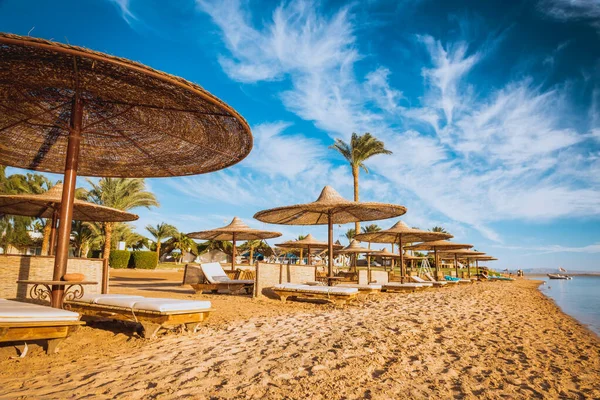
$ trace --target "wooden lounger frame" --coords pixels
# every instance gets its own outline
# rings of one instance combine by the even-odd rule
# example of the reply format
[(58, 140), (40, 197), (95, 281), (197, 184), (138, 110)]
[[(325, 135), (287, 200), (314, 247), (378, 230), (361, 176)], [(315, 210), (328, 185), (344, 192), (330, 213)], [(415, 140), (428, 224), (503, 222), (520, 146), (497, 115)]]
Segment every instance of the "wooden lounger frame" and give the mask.
[(413, 292), (425, 290), (429, 288), (429, 286), (417, 287), (407, 287), (389, 286), (385, 285), (387, 284), (382, 284), (382, 291), (384, 291), (390, 293), (411, 293)]
[(288, 297), (293, 298), (306, 299), (304, 298), (312, 299), (325, 300), (333, 303), (336, 305), (341, 306), (345, 305), (349, 302), (357, 299), (359, 292), (348, 294), (322, 293), (316, 293), (297, 291), (294, 290), (278, 289), (273, 288), (273, 292), (275, 293), (280, 297), (281, 301), (285, 303)]
[(222, 282), (224, 283), (201, 283), (189, 284), (194, 289), (196, 293), (201, 293), (205, 291), (210, 291), (214, 293), (218, 293), (218, 290), (226, 289), (233, 293), (236, 293), (245, 290), (246, 294), (251, 294), (254, 288), (254, 284), (233, 283)]
[(0, 322), (0, 342), (23, 342), (41, 340), (47, 340), (47, 346), (46, 350), (47, 354), (51, 354), (56, 353), (59, 344), (66, 338), (78, 330), (80, 326), (86, 323), (82, 321), (44, 321), (42, 322)]
[(184, 325), (188, 331), (195, 332), (203, 321), (208, 318), (209, 314), (214, 309), (208, 309), (181, 311), (171, 311), (163, 312), (147, 310), (133, 310), (130, 308), (88, 303), (84, 302), (70, 301), (68, 304), (71, 310), (79, 313), (87, 317), (102, 319), (111, 319), (138, 323), (142, 325), (143, 329), (142, 337), (149, 338), (154, 338), (161, 328), (166, 329)]

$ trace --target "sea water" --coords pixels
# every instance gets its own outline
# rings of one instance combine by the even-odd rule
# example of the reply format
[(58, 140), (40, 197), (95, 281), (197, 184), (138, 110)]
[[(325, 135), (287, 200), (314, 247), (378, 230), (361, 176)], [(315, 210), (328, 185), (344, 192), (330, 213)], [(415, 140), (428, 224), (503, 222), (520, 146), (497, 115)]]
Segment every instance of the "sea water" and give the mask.
[(552, 280), (547, 277), (542, 278), (547, 283), (540, 286), (540, 290), (546, 295), (554, 300), (557, 305), (566, 313), (575, 318), (597, 334), (600, 335), (600, 276), (574, 276), (572, 280)]

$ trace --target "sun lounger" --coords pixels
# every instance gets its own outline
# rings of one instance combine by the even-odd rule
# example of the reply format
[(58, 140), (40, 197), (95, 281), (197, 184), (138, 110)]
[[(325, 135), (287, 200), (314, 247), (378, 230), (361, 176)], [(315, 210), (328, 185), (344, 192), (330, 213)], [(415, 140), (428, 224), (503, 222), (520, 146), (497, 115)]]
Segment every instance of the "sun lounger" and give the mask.
[(463, 279), (446, 275), (445, 277), (444, 275), (445, 280), (450, 282), (467, 283), (469, 284), (474, 283), (469, 279)]
[(359, 294), (363, 294), (368, 296), (371, 295), (375, 295), (381, 293), (382, 289), (382, 285), (378, 284), (363, 284), (347, 283), (342, 284), (335, 285), (338, 287), (355, 288), (359, 290)]
[(307, 298), (325, 300), (332, 302), (338, 305), (343, 305), (351, 301), (356, 299), (359, 292), (357, 288), (334, 286), (314, 286), (302, 284), (283, 283), (274, 286), (273, 290), (280, 298), (284, 303), (288, 297)]
[(393, 282), (390, 282), (382, 284), (382, 290), (385, 292), (414, 292), (427, 289), (434, 286), (432, 283), (407, 283)]
[(430, 283), (435, 287), (445, 287), (448, 283), (444, 281), (445, 282), (439, 281), (427, 281), (417, 276), (411, 276), (411, 278), (414, 282), (419, 283)]
[(72, 310), (79, 312), (87, 317), (128, 321), (142, 324), (144, 337), (154, 337), (161, 328), (171, 328), (184, 325), (189, 331), (195, 332), (200, 323), (204, 321), (212, 310), (210, 301), (185, 300), (165, 298), (148, 298), (141, 296), (113, 294), (84, 295), (80, 300), (66, 302)]
[(221, 265), (217, 262), (205, 263), (199, 265), (206, 280), (205, 282), (191, 284), (192, 288), (198, 293), (201, 293), (207, 289), (216, 293), (220, 290), (226, 289), (233, 293), (244, 290), (247, 294), (252, 292), (254, 285), (254, 280), (231, 280), (224, 271)]
[(460, 282), (456, 281), (449, 281), (445, 280), (443, 281), (439, 281), (435, 280), (433, 276), (429, 273), (425, 273), (424, 275), (426, 279), (430, 282), (442, 282), (451, 285), (456, 285)]
[(26, 341), (47, 340), (47, 345), (46, 352), (49, 354), (55, 353), (59, 344), (67, 337), (77, 330), (84, 322), (80, 321), (80, 315), (74, 312), (40, 305), (15, 301), (0, 299), (0, 342), (25, 342), (25, 347), (22, 351), (21, 357), (26, 354)]

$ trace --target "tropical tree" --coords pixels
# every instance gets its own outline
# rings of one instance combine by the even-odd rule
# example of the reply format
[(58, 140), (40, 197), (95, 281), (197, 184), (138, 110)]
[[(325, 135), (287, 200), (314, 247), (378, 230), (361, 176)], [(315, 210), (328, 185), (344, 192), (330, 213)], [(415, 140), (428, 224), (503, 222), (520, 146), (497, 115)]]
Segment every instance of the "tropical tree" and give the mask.
[(432, 232), (447, 233), (448, 233), (445, 229), (445, 228), (438, 226), (434, 226), (431, 230)]
[(248, 240), (240, 246), (240, 250), (247, 250), (250, 252), (249, 257), (249, 262), (251, 265), (253, 264), (254, 250), (259, 247), (262, 243), (262, 240)]
[[(193, 252), (197, 252), (197, 247), (195, 242), (189, 237), (183, 233), (177, 232), (171, 237), (170, 241), (173, 248), (178, 250), (182, 257), (186, 252), (188, 253)], [(178, 264), (181, 258), (175, 257)]]
[(160, 258), (161, 241), (167, 238), (172, 237), (178, 233), (177, 228), (172, 225), (163, 222), (155, 226), (149, 225), (146, 226), (146, 230), (154, 237), (156, 245), (156, 252), (158, 257)]
[[(89, 192), (89, 199), (98, 204), (126, 211), (139, 207), (144, 207), (149, 208), (153, 206), (160, 206), (154, 194), (146, 190), (145, 180), (142, 178), (102, 178), (97, 183), (89, 179), (88, 182), (93, 188)], [(103, 227), (105, 239), (104, 242), (103, 257), (108, 258), (110, 254), (112, 241), (112, 234), (115, 222), (104, 222)]]
[[(372, 233), (377, 232), (383, 230), (376, 224), (371, 224), (364, 227), (362, 227), (362, 233)], [(368, 249), (371, 249), (371, 242), (368, 242)]]
[(350, 242), (353, 240), (356, 235), (356, 231), (354, 228), (349, 228), (345, 234), (345, 236), (348, 240)]
[[(380, 154), (392, 154), (392, 152), (386, 149), (384, 143), (369, 133), (365, 133), (361, 136), (353, 132), (350, 143), (346, 143), (341, 139), (335, 139), (335, 143), (329, 147), (336, 150), (350, 163), (354, 182), (354, 201), (359, 201), (359, 172), (361, 168), (367, 173), (370, 173), (364, 163), (367, 159)], [(355, 222), (355, 232), (360, 232), (360, 222)]]

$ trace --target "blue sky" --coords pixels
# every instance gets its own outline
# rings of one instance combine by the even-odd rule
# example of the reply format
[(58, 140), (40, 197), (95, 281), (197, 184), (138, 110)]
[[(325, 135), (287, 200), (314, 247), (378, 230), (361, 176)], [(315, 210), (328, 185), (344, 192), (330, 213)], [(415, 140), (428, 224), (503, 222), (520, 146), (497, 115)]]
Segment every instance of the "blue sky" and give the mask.
[[(187, 232), (221, 226), (236, 214), (255, 227), (267, 227), (251, 218), (256, 211), (270, 207), (312, 201), (327, 183), (349, 199), (353, 195), (350, 169), (339, 155), (328, 148), (335, 138), (348, 139), (352, 132), (370, 132), (384, 141), (394, 154), (369, 160), (370, 174), (361, 173), (361, 199), (405, 204), (409, 211), (403, 218), (408, 224), (426, 229), (439, 224), (455, 235), (456, 241), (474, 243), (477, 248), (498, 257), (497, 268), (563, 267), (575, 269), (600, 270), (600, 1), (594, 0), (477, 1), (425, 0), (345, 2), (276, 1), (138, 0), (40, 1), (0, 0), (0, 31), (46, 38), (81, 46), (132, 59), (199, 84), (237, 109), (250, 123), (256, 141), (251, 155), (237, 166), (216, 173), (191, 177), (148, 180), (162, 207), (137, 211), (141, 219), (135, 223), (141, 234), (145, 225), (166, 221)], [(285, 240), (309, 232), (324, 240), (327, 232), (323, 227), (268, 226), (283, 231)], [(336, 227), (336, 237), (349, 229), (351, 225)], [(396, 222), (391, 220), (378, 222), (384, 229)]]

